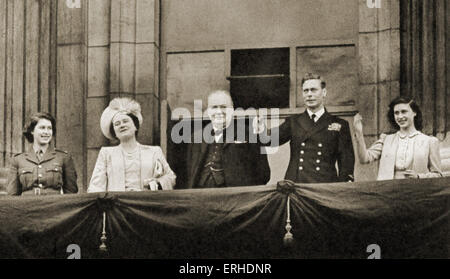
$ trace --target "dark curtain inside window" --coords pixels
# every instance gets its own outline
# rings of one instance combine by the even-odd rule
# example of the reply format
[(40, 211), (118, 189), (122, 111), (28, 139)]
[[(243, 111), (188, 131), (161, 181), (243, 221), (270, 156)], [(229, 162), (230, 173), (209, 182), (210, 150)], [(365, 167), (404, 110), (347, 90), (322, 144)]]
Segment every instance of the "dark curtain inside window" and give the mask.
[(446, 0), (400, 0), (401, 47), (401, 95), (413, 96), (418, 102), (423, 112), (424, 120), (424, 132), (430, 134), (447, 133), (450, 129), (450, 97), (448, 93), (450, 78), (448, 61), (450, 61), (449, 52), (449, 31), (450, 3)]

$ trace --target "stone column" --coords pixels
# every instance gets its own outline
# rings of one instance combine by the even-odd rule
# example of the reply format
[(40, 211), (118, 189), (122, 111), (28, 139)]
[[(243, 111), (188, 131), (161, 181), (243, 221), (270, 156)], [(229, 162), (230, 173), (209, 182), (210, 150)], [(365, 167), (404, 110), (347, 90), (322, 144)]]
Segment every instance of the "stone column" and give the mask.
[(100, 131), (100, 115), (109, 103), (110, 55), (110, 44), (111, 0), (96, 0), (94, 1), (86, 1), (87, 9), (87, 26), (86, 30), (87, 36), (87, 43), (86, 47), (87, 57), (87, 75), (86, 120), (86, 159), (85, 166), (87, 174), (86, 185), (86, 191), (98, 155), (99, 149), (109, 143)]
[(56, 42), (56, 92), (53, 100), (55, 103), (55, 112), (57, 121), (56, 144), (58, 148), (68, 151), (73, 156), (78, 176), (78, 183), (81, 193), (86, 177), (86, 168), (85, 164), (86, 154), (85, 149), (86, 143), (85, 126), (86, 120), (85, 116), (86, 108), (85, 104), (86, 90), (86, 55), (85, 51), (86, 39), (85, 35), (86, 3), (91, 1), (72, 1), (60, 0), (55, 2), (56, 6), (57, 21), (55, 26), (57, 35)]
[(113, 98), (119, 96), (128, 96), (136, 99), (141, 105), (144, 121), (139, 133), (138, 139), (141, 143), (148, 144), (158, 144), (158, 139), (154, 137), (158, 135), (159, 101), (158, 83), (159, 73), (159, 0), (111, 0), (111, 11), (110, 62), (110, 97)]
[[(367, 0), (359, 0), (359, 29), (358, 52), (359, 74), (359, 96), (357, 107), (363, 118), (364, 130), (366, 141), (368, 146), (376, 140), (381, 133), (389, 131), (389, 125), (386, 115), (388, 110), (388, 106), (391, 100), (400, 94), (399, 82), (400, 78), (400, 5), (399, 0), (381, 0), (377, 1)], [(357, 180), (371, 180), (376, 179), (377, 170), (376, 163), (366, 166), (361, 166), (357, 159), (356, 174)], [(382, 5), (378, 8), (375, 6), (368, 4), (368, 2), (377, 2)]]

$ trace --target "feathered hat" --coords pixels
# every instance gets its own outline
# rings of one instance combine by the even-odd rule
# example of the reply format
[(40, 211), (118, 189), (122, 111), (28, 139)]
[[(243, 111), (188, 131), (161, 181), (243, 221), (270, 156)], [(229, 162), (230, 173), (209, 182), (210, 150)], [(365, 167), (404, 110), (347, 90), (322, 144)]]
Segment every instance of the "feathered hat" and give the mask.
[(139, 103), (134, 100), (130, 98), (124, 97), (118, 97), (110, 101), (109, 105), (102, 114), (100, 121), (101, 130), (105, 137), (109, 139), (114, 139), (110, 132), (110, 126), (115, 115), (119, 113), (127, 114), (130, 113), (136, 116), (139, 121), (139, 125), (142, 125), (143, 119), (141, 112), (141, 108)]

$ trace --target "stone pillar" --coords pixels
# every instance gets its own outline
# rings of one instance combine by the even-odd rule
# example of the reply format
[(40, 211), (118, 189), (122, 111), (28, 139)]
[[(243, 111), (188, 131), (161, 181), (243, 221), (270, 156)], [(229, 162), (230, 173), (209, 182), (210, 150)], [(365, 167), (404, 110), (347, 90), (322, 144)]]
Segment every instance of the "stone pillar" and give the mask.
[(87, 174), (86, 185), (86, 191), (98, 155), (99, 149), (109, 143), (100, 131), (100, 115), (109, 103), (110, 65), (110, 25), (111, 19), (110, 15), (111, 7), (111, 0), (96, 0), (94, 1), (86, 1), (87, 9), (87, 42), (86, 46), (87, 58), (87, 74), (86, 121), (86, 158), (85, 166)]
[(160, 141), (154, 137), (158, 134), (159, 120), (159, 94), (158, 90), (159, 66), (159, 0), (111, 0), (111, 4), (110, 69), (110, 97), (113, 98), (119, 96), (128, 96), (136, 99), (141, 105), (144, 121), (139, 133), (138, 139), (141, 143), (148, 144), (156, 144)]
[[(399, 0), (380, 0), (381, 7), (378, 8), (367, 4), (373, 0), (359, 0), (359, 29), (358, 52), (359, 74), (359, 90), (357, 107), (363, 118), (364, 130), (366, 141), (368, 146), (375, 141), (382, 132), (386, 132), (390, 129), (386, 115), (388, 110), (388, 106), (391, 100), (400, 94), (399, 82), (400, 78), (400, 5)], [(377, 169), (377, 163), (366, 166), (361, 166), (357, 159), (356, 174), (357, 180), (372, 180), (376, 179)]]
[(86, 88), (86, 59), (85, 46), (86, 42), (85, 31), (85, 13), (86, 1), (79, 1), (80, 5), (72, 3), (79, 3), (76, 1), (72, 1), (60, 0), (55, 2), (56, 6), (57, 21), (55, 27), (57, 30), (56, 47), (57, 51), (56, 64), (56, 90), (54, 98), (55, 106), (55, 112), (57, 120), (56, 142), (56, 146), (61, 149), (66, 150), (73, 156), (78, 176), (78, 183), (81, 193), (86, 177), (86, 171), (85, 162), (86, 158), (85, 145), (86, 141), (85, 130), (85, 116), (86, 108), (85, 104)]

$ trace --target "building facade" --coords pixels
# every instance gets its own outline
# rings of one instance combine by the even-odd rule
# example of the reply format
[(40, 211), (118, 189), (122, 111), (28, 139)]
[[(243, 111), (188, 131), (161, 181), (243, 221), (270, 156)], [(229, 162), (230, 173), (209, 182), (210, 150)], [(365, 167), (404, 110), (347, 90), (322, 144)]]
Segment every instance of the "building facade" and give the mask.
[[(207, 94), (214, 89), (230, 89), (237, 107), (278, 108), (284, 117), (301, 112), (303, 106), (299, 89), (302, 75), (307, 72), (316, 72), (326, 77), (329, 95), (326, 104), (330, 111), (350, 121), (357, 110), (364, 117), (364, 131), (368, 144), (389, 129), (386, 117), (388, 102), (400, 94), (415, 96), (424, 111), (425, 133), (438, 136), (442, 141), (444, 163), (449, 165), (445, 146), (450, 146), (448, 133), (450, 126), (448, 83), (448, 29), (449, 5), (447, 0), (414, 1), (388, 0), (153, 0), (0, 0), (0, 148), (0, 165), (6, 166), (11, 156), (27, 149), (28, 145), (22, 137), (22, 128), (28, 116), (37, 111), (48, 111), (57, 117), (56, 146), (73, 154), (79, 176), (79, 183), (85, 192), (100, 146), (115, 143), (106, 141), (99, 128), (100, 115), (111, 99), (118, 96), (129, 96), (141, 102), (144, 120), (138, 139), (141, 143), (162, 145), (169, 158), (176, 158), (170, 151), (170, 126), (178, 118), (170, 112), (181, 107), (193, 112), (194, 100), (202, 100), (204, 107)], [(270, 156), (274, 182), (282, 177), (288, 161), (288, 146), (283, 146), (278, 153)], [(375, 180), (376, 167), (356, 165), (356, 180)]]

